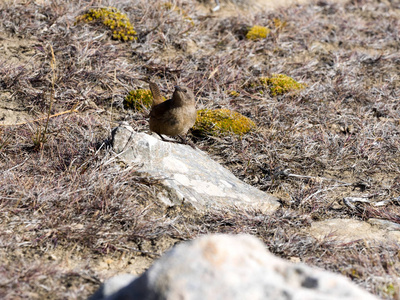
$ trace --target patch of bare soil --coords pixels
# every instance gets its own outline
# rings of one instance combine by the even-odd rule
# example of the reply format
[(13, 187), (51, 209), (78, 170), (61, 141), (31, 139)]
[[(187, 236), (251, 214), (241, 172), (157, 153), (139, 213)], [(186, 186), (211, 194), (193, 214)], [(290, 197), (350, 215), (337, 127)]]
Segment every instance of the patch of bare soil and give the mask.
[[(28, 39), (14, 36), (8, 37), (5, 33), (0, 33), (0, 53), (2, 68), (5, 71), (13, 65), (25, 66), (29, 68), (28, 60), (34, 60), (35, 52), (34, 48), (35, 42)], [(0, 124), (5, 125), (11, 125), (31, 120), (29, 113), (29, 107), (24, 107), (15, 100), (11, 92), (2, 89), (0, 92)], [(0, 81), (0, 86), (6, 84)]]
[[(399, 89), (400, 59), (399, 50), (400, 5), (398, 1), (323, 1), (299, 3), (266, 11), (249, 11), (238, 6), (212, 14), (199, 8), (197, 1), (187, 0), (174, 2), (172, 6), (163, 2), (151, 1), (123, 1), (116, 4), (129, 18), (138, 34), (136, 41), (124, 43), (110, 39), (110, 31), (98, 24), (75, 23), (77, 17), (88, 10), (90, 4), (79, 1), (9, 1), (0, 3), (0, 295), (2, 299), (86, 299), (107, 277), (124, 272), (139, 274), (175, 243), (209, 233), (248, 233), (258, 236), (273, 253), (282, 257), (314, 265), (343, 274), (381, 298), (394, 299), (399, 297), (400, 264), (397, 245), (393, 242), (372, 245), (365, 241), (344, 242), (317, 240), (307, 231), (313, 222), (341, 218), (360, 220), (375, 218), (400, 223), (400, 129)], [(157, 200), (158, 182), (118, 163), (110, 152), (107, 141), (112, 128), (122, 121), (127, 121), (139, 131), (148, 130), (147, 112), (134, 112), (124, 108), (123, 101), (129, 90), (148, 87), (143, 78), (151, 75), (168, 95), (176, 83), (189, 85), (195, 91), (198, 108), (230, 108), (256, 121), (257, 130), (243, 136), (207, 137), (191, 135), (191, 139), (202, 149), (244, 181), (281, 199), (282, 208), (270, 217), (255, 211), (212, 211), (203, 214), (188, 207), (165, 208)], [(260, 76), (268, 76), (274, 73), (288, 75), (308, 86), (304, 90), (276, 96), (253, 84)], [(253, 25), (268, 26), (271, 30), (267, 38), (255, 41), (246, 40), (246, 31)], [(349, 206), (346, 197), (361, 197), (369, 200)], [(106, 2), (96, 1), (92, 7), (107, 6)], [(55, 117), (44, 119), (49, 113)]]
[(5, 125), (12, 125), (30, 120), (29, 115), (22, 106), (19, 106), (15, 101), (11, 100), (12, 96), (8, 91), (4, 93), (0, 93), (0, 124)]

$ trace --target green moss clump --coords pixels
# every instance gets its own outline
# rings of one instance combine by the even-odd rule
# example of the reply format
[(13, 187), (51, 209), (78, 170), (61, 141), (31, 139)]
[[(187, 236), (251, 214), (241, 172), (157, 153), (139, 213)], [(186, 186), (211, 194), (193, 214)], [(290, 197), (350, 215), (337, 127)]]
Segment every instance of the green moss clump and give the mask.
[(226, 109), (216, 109), (214, 110), (205, 109), (197, 111), (197, 117), (196, 122), (193, 128), (194, 130), (204, 134), (210, 134), (215, 136), (222, 135), (227, 135), (232, 134), (241, 135), (248, 132), (256, 127), (255, 123), (253, 121), (239, 113)]
[(78, 16), (76, 22), (84, 21), (85, 22), (95, 22), (97, 21), (109, 28), (112, 32), (112, 38), (116, 40), (126, 41), (130, 41), (135, 39), (136, 32), (131, 24), (127, 15), (120, 12), (117, 8), (113, 7), (108, 7), (102, 8), (91, 9), (85, 14), (81, 16)]
[(261, 84), (269, 89), (272, 96), (280, 95), (286, 93), (290, 91), (299, 90), (305, 88), (304, 84), (299, 83), (292, 78), (286, 75), (280, 74), (273, 74), (272, 77), (260, 77), (259, 80)]
[(128, 93), (124, 100), (124, 107), (133, 109), (136, 111), (142, 111), (147, 108), (150, 108), (152, 104), (153, 98), (151, 91), (146, 89), (136, 89), (138, 90), (133, 90)]
[(252, 27), (251, 27), (246, 36), (247, 39), (253, 40), (257, 40), (261, 39), (266, 38), (269, 33), (270, 33), (270, 29), (269, 29), (266, 27), (256, 25)]

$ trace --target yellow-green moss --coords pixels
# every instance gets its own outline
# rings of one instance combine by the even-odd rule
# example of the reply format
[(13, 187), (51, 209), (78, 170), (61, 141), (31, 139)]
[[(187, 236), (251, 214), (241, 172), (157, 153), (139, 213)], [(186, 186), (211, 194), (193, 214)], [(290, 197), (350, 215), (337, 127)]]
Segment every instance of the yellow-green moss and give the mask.
[(383, 291), (383, 292), (389, 296), (389, 298), (393, 298), (398, 292), (398, 288), (397, 288), (392, 284), (394, 283), (390, 283), (385, 286), (384, 284)]
[(269, 33), (270, 33), (270, 29), (269, 29), (266, 27), (255, 25), (249, 30), (246, 36), (246, 38), (252, 40), (256, 40), (266, 38)]
[(278, 18), (274, 18), (273, 20), (273, 24), (276, 29), (281, 29), (287, 26), (287, 22), (285, 21), (283, 21)]
[(273, 74), (272, 77), (260, 77), (259, 79), (260, 83), (269, 89), (272, 96), (280, 95), (289, 92), (289, 91), (298, 90), (305, 88), (304, 84), (299, 83), (292, 78), (286, 75), (280, 74)]
[(197, 111), (197, 117), (196, 122), (193, 128), (195, 130), (205, 134), (209, 134), (217, 136), (220, 135), (224, 135), (235, 134), (240, 135), (248, 132), (256, 127), (255, 123), (253, 121), (239, 113), (226, 109), (216, 109), (214, 110), (205, 109)]
[(85, 14), (81, 16), (77, 17), (77, 22), (81, 21), (88, 22), (100, 22), (111, 30), (112, 30), (112, 38), (118, 40), (125, 41), (129, 41), (135, 39), (136, 32), (131, 24), (127, 15), (120, 12), (117, 8), (113, 7), (106, 7), (104, 8), (99, 8), (91, 9)]
[(145, 109), (146, 108), (150, 108), (152, 104), (153, 98), (151, 91), (146, 89), (136, 89), (138, 90), (133, 90), (128, 93), (124, 100), (124, 107), (133, 109), (136, 111), (141, 111)]
[(233, 97), (237, 97), (241, 94), (239, 92), (232, 90), (233, 91), (229, 91), (228, 94)]

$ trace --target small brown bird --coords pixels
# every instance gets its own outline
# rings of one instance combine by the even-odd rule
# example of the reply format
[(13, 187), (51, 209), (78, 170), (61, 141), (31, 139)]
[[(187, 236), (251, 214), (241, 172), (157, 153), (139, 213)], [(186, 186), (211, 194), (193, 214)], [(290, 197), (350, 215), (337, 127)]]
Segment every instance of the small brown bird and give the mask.
[(150, 114), (150, 130), (158, 134), (164, 140), (162, 134), (170, 136), (178, 136), (182, 141), (186, 143), (186, 139), (181, 136), (186, 134), (189, 129), (194, 125), (197, 114), (195, 106), (195, 98), (193, 92), (188, 88), (184, 86), (176, 86), (172, 98), (164, 102), (159, 89), (155, 83), (150, 82), (150, 89), (153, 95), (153, 102)]

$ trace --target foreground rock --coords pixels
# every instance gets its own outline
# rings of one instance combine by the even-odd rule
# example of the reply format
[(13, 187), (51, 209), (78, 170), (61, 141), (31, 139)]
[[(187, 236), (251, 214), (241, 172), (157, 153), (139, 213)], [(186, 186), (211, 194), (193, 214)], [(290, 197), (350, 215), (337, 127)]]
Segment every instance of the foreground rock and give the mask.
[[(249, 235), (224, 235), (220, 234), (204, 236), (196, 240), (180, 244), (168, 252), (140, 277), (131, 280), (130, 284), (115, 293), (115, 284), (124, 285), (126, 281), (119, 283), (116, 277), (106, 282), (103, 287), (90, 299), (94, 300), (105, 299), (112, 300), (133, 299), (150, 300), (163, 299), (180, 299), (184, 300), (201, 299), (238, 299), (242, 300), (275, 299), (302, 299), (306, 300), (321, 299), (361, 299), (365, 300), (377, 298), (358, 287), (343, 276), (313, 268), (300, 264), (292, 264), (269, 253), (258, 239)], [(120, 277), (124, 280), (128, 277)]]
[(242, 208), (255, 208), (267, 213), (275, 211), (279, 206), (276, 198), (242, 182), (229, 171), (211, 159), (204, 153), (187, 145), (161, 141), (158, 137), (136, 132), (129, 126), (124, 125), (114, 129), (112, 140), (113, 149), (121, 160), (130, 165), (137, 165), (139, 171), (160, 179), (165, 191), (157, 195), (159, 199), (168, 206), (189, 204), (198, 209), (216, 209), (232, 206)]

